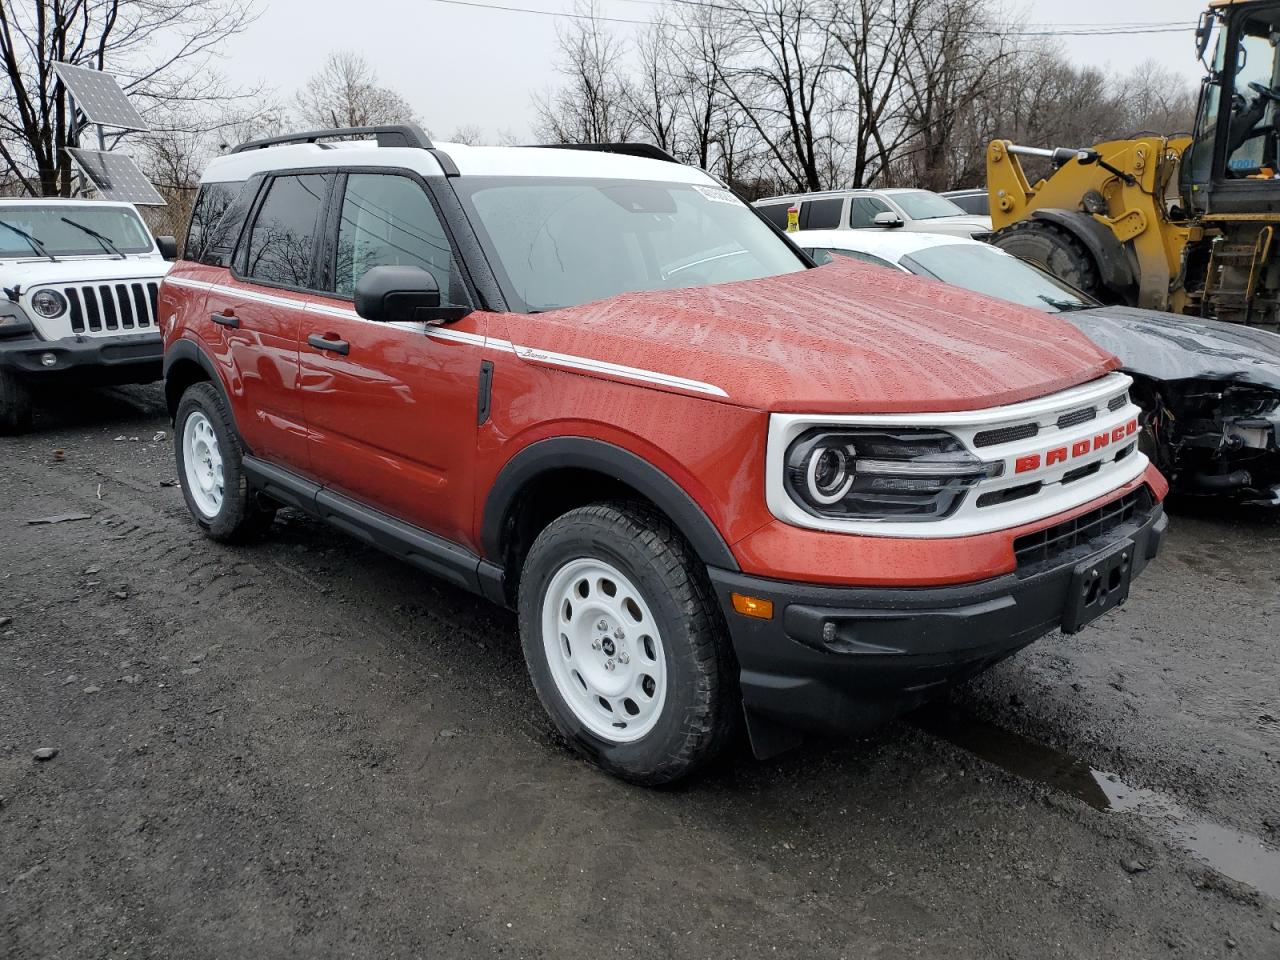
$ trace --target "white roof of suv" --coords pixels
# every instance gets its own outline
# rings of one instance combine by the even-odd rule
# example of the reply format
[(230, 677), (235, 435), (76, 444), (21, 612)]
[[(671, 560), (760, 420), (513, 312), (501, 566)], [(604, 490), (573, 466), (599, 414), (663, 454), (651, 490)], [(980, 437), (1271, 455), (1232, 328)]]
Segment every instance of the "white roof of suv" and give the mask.
[[(604, 151), (546, 147), (494, 147), (435, 142), (434, 149), (447, 155), (462, 176), (610, 178), (719, 186), (718, 182), (704, 171), (683, 164)], [(299, 143), (257, 148), (224, 155), (212, 160), (201, 177), (203, 182), (241, 181), (259, 173), (280, 169), (345, 166), (399, 167), (413, 170), (424, 176), (442, 176), (446, 172), (433, 151), (419, 147), (388, 147), (364, 140), (335, 143)]]

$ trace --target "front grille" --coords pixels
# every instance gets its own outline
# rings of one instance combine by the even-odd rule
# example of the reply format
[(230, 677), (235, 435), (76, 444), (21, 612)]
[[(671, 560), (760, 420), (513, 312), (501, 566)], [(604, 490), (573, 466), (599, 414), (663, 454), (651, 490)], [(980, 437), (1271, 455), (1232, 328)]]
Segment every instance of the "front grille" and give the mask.
[(1128, 392), (1118, 395), (1110, 400), (1108, 404), (1108, 411), (1115, 412), (1126, 406), (1129, 401)]
[(1040, 492), (1043, 486), (1042, 482), (1034, 482), (1018, 486), (981, 494), (977, 499), (977, 507), (983, 508), (1002, 504), (1032, 496)]
[(1094, 463), (1067, 471), (1063, 476), (1060, 482), (1065, 485), (1095, 474), (1101, 469), (1103, 462), (1099, 461)]
[(1067, 429), (1092, 420), (1096, 418), (1097, 414), (1096, 408), (1092, 407), (1088, 407), (1069, 412), (1059, 416), (1056, 422), (1058, 429)]
[(1152, 504), (1150, 493), (1145, 488), (1128, 494), (1099, 508), (1039, 532), (1018, 537), (1013, 544), (1019, 569), (1056, 559), (1079, 547), (1100, 539), (1137, 516), (1149, 512)]
[(151, 329), (155, 327), (158, 296), (158, 281), (124, 281), (111, 284), (85, 285), (66, 287), (63, 291), (69, 303), (70, 319), (72, 331), (78, 333)]
[(974, 435), (973, 442), (976, 447), (993, 446), (1028, 439), (1037, 435), (1040, 427), (1034, 421), (1009, 427), (980, 431)]

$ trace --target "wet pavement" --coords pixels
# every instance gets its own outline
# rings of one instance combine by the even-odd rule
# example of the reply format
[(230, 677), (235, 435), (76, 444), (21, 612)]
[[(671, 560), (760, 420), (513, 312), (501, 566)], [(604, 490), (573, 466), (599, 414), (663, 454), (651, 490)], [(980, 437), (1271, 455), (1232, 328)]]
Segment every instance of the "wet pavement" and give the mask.
[[(951, 696), (864, 741), (815, 743), (766, 764), (741, 748), (701, 779), (670, 791), (641, 791), (605, 778), (567, 753), (542, 715), (525, 676), (512, 617), (299, 516), (286, 514), (261, 546), (220, 548), (197, 535), (173, 481), (170, 428), (155, 387), (65, 396), (28, 437), (0, 439), (0, 957), (759, 957), (1219, 957), (1280, 959), (1280, 518), (1264, 513), (1177, 508), (1165, 552), (1136, 584), (1128, 604), (1077, 636), (1050, 636)], [(88, 518), (31, 526), (30, 519), (79, 515)]]

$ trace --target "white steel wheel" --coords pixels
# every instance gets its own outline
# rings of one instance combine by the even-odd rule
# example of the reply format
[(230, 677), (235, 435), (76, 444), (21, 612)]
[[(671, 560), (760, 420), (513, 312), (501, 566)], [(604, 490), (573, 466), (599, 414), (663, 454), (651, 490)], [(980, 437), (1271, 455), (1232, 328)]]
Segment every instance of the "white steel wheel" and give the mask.
[(630, 743), (642, 738), (653, 729), (660, 718), (667, 695), (667, 672), (660, 630), (647, 602), (631, 580), (610, 564), (592, 557), (569, 560), (551, 578), (542, 600), (541, 627), (547, 665), (558, 692), (578, 720), (596, 737), (614, 743)]
[(217, 436), (210, 420), (203, 412), (194, 409), (184, 421), (182, 440), (186, 482), (192, 501), (203, 516), (208, 519), (215, 519), (221, 511), (224, 500), (224, 466)]

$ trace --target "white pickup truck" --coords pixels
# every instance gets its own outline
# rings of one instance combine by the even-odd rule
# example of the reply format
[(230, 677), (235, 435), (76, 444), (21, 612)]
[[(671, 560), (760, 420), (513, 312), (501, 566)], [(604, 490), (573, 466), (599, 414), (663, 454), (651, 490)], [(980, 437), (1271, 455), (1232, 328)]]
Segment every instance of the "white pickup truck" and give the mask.
[(31, 423), (32, 387), (44, 382), (98, 385), (150, 382), (161, 378), (162, 344), (156, 309), (159, 284), (177, 253), (174, 237), (153, 237), (132, 204), (94, 200), (0, 198), (0, 434), (26, 430)]

